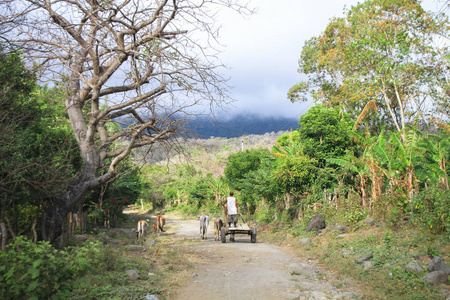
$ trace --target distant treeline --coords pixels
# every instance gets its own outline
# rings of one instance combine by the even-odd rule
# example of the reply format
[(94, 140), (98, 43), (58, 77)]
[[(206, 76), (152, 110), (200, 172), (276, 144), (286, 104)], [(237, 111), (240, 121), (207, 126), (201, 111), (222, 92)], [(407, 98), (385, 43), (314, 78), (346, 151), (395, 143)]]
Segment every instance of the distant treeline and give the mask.
[(227, 138), (232, 138), (254, 134), (258, 135), (273, 132), (294, 130), (298, 129), (298, 119), (292, 118), (285, 118), (281, 117), (275, 118), (267, 118), (256, 116), (245, 116), (239, 115), (227, 120), (212, 120), (208, 118), (199, 118), (191, 122), (189, 128), (193, 133), (197, 134), (199, 138), (222, 137)]

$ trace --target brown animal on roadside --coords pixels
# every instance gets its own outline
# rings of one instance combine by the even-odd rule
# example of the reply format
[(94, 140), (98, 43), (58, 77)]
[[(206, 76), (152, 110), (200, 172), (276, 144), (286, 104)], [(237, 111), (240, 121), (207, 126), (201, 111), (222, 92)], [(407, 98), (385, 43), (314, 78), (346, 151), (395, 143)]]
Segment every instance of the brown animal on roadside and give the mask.
[(148, 224), (146, 220), (140, 220), (139, 222), (138, 220), (137, 231), (137, 238), (138, 240), (143, 236), (145, 235), (145, 227), (149, 225)]
[(160, 215), (159, 215), (155, 217), (157, 218), (156, 219), (154, 227), (154, 233), (162, 232), (166, 232), (165, 231), (163, 228), (165, 224), (165, 220), (164, 216)]
[(221, 229), (223, 226), (223, 220), (220, 218), (216, 218), (214, 221), (214, 225), (215, 241), (221, 240), (220, 239)]

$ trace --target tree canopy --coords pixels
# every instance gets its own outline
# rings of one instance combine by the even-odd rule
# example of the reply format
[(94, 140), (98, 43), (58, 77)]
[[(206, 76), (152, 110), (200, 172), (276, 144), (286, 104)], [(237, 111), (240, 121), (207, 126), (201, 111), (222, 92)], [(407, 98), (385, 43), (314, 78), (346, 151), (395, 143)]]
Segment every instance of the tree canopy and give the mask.
[(433, 101), (430, 97), (434, 91), (442, 96), (445, 83), (448, 73), (444, 58), (448, 52), (446, 43), (438, 43), (438, 36), (447, 36), (447, 20), (444, 15), (437, 15), (424, 11), (418, 0), (387, 1), (383, 0), (369, 0), (346, 10), (346, 17), (332, 19), (326, 29), (320, 36), (311, 38), (304, 45), (299, 62), (299, 72), (308, 75), (308, 81), (299, 83), (290, 89), (288, 96), (291, 101), (306, 100), (311, 95), (315, 100), (331, 106), (341, 105), (356, 118), (364, 111), (362, 118), (367, 114), (369, 107), (373, 109), (371, 113), (377, 117), (367, 121), (366, 126), (378, 128), (389, 125), (398, 131), (417, 118), (426, 125), (429, 121), (425, 116), (432, 112), (427, 102)]

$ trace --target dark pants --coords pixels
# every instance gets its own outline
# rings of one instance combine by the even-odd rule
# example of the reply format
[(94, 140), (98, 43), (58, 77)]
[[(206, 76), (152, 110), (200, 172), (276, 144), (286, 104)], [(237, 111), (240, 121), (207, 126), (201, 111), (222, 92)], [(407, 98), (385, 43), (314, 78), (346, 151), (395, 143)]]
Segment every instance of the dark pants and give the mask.
[(228, 219), (229, 226), (230, 228), (231, 224), (232, 222), (236, 228), (236, 225), (238, 221), (238, 215), (236, 214), (232, 214), (234, 215), (229, 215), (229, 221)]

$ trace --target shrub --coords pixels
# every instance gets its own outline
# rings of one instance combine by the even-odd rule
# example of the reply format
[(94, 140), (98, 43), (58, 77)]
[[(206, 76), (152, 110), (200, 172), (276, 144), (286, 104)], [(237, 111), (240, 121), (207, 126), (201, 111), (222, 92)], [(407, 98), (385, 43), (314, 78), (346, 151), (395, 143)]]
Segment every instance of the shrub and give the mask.
[(271, 207), (267, 209), (262, 206), (255, 211), (255, 212), (253, 216), (253, 219), (257, 221), (259, 223), (269, 224), (273, 222), (273, 219), (275, 208)]
[(445, 232), (450, 233), (450, 190), (441, 188), (435, 186), (423, 191), (414, 197), (413, 204), (416, 214), (413, 216), (433, 232)]
[(76, 278), (84, 275), (90, 272), (96, 272), (102, 268), (110, 268), (111, 263), (107, 261), (111, 253), (103, 253), (99, 250), (100, 242), (92, 242), (85, 246), (71, 249), (71, 251), (58, 250), (54, 248), (47, 242), (40, 242), (36, 244), (22, 236), (18, 236), (13, 242), (7, 246), (7, 251), (0, 253), (0, 299), (65, 299), (72, 289), (72, 284)]
[(106, 201), (103, 205), (102, 210), (103, 208), (104, 217), (109, 223), (111, 227), (116, 227), (119, 221), (123, 219), (123, 210), (126, 205), (128, 205), (128, 199), (124, 198), (120, 199), (122, 200), (112, 200)]
[(48, 242), (42, 242), (35, 244), (20, 235), (15, 239), (14, 243), (9, 244), (6, 252), (0, 253), (0, 298), (5, 299), (61, 299), (70, 291), (70, 283), (74, 275), (66, 264), (65, 257), (61, 256), (58, 250), (54, 249)]

